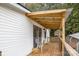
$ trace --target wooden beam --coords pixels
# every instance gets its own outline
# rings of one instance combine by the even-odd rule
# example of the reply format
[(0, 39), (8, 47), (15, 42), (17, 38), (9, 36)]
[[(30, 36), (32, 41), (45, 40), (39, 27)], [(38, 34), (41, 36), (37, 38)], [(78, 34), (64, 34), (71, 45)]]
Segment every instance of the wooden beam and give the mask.
[(54, 18), (59, 17), (57, 18), (62, 17), (64, 17), (64, 14), (65, 12), (61, 13), (55, 13), (43, 14), (31, 15), (27, 14), (26, 16), (30, 17), (31, 18), (41, 18), (50, 17)]
[(62, 22), (55, 22), (43, 21), (36, 21), (36, 22), (49, 25), (54, 25), (52, 24), (57, 25), (58, 25)]
[(37, 22), (47, 28), (54, 29), (56, 29), (60, 27), (60, 23), (50, 23), (42, 22), (44, 23), (41, 22)]
[(53, 19), (51, 18), (56, 19), (61, 19), (62, 17), (61, 16), (59, 17), (55, 15), (54, 17), (48, 16), (44, 17), (46, 16), (41, 16), (37, 17), (39, 16), (35, 17), (30, 17), (33, 19)]
[(55, 26), (60, 26), (60, 24), (61, 22), (58, 23), (54, 22), (49, 23), (51, 22), (38, 22), (39, 24), (46, 25), (49, 27), (50, 26), (57, 27)]
[(45, 14), (56, 13), (61, 13), (66, 11), (66, 9), (56, 9), (58, 10), (54, 10), (42, 11), (32, 12), (27, 15), (36, 15)]
[(49, 19), (51, 18), (45, 18), (47, 19), (43, 18), (42, 19), (40, 18), (33, 18), (34, 21), (47, 21), (51, 22), (49, 21), (54, 22), (58, 22), (62, 21), (62, 18), (58, 18), (52, 19), (54, 18)]
[(32, 24), (44, 29), (45, 27), (38, 23), (33, 20), (29, 19), (30, 22), (32, 22)]

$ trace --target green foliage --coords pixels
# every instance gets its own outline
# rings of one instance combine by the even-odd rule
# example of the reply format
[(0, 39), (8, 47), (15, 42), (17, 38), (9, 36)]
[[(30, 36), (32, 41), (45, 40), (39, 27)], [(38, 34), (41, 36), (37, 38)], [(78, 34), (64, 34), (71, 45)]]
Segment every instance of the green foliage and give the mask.
[[(28, 8), (32, 11), (36, 11), (47, 10), (58, 9), (62, 9), (66, 8), (64, 9), (73, 8), (73, 10), (71, 14), (68, 18), (66, 22), (66, 35), (77, 32), (79, 32), (79, 4), (77, 3), (72, 4), (74, 3), (62, 3), (64, 4), (60, 3), (37, 3), (39, 4), (35, 3), (33, 5), (32, 3), (29, 7), (28, 4), (26, 4)], [(53, 31), (52, 30), (52, 32), (53, 32)]]

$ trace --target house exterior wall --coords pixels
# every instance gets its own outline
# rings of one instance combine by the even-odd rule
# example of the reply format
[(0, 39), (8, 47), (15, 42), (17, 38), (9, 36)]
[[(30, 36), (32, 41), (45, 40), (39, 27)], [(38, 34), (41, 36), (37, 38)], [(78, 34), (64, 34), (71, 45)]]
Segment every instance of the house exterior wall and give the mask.
[(11, 10), (7, 8), (1, 7), (0, 5), (0, 51), (2, 51), (2, 55), (5, 56), (20, 56), (27, 55), (32, 51), (33, 45), (33, 24), (27, 19), (30, 19), (25, 16), (25, 15), (15, 11)]

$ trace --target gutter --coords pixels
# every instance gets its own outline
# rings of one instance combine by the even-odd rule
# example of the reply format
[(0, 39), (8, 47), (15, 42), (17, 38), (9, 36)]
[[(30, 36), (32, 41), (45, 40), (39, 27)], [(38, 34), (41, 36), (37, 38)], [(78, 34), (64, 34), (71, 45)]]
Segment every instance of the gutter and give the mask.
[(28, 9), (28, 8), (24, 6), (20, 3), (17, 3), (17, 4), (26, 9), (31, 12), (32, 12), (32, 11)]
[(11, 5), (18, 8), (26, 13), (31, 13), (31, 11), (30, 10), (19, 3), (10, 3)]

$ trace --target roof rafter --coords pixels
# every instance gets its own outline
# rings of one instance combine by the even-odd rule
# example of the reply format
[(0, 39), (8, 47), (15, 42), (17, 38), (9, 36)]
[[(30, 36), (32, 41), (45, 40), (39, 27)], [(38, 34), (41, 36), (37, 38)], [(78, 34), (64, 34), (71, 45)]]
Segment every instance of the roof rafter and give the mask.
[(27, 16), (36, 22), (47, 28), (55, 29), (61, 27), (62, 19), (66, 20), (67, 16), (69, 16), (69, 14), (71, 11), (71, 9), (58, 9), (56, 10), (41, 11), (28, 13), (25, 15)]

